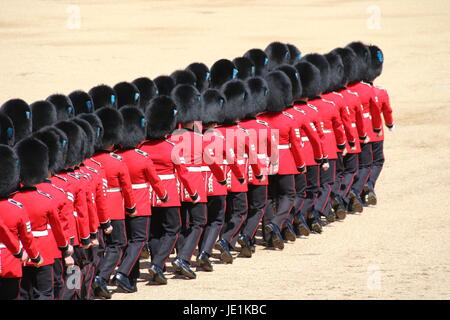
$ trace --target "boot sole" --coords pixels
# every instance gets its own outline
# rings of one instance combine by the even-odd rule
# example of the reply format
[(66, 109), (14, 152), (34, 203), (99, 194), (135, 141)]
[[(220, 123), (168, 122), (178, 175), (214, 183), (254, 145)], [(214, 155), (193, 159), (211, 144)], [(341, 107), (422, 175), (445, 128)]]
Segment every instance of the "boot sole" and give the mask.
[(252, 252), (251, 247), (247, 246), (245, 242), (241, 239), (236, 240), (241, 247), (241, 251), (240, 252), (244, 257), (251, 258), (252, 256)]
[(320, 225), (317, 223), (313, 223), (312, 228), (314, 232), (318, 233), (322, 233), (322, 229)]
[(197, 259), (196, 262), (198, 267), (199, 267), (205, 271), (207, 272), (211, 272), (213, 271), (213, 267), (207, 264), (208, 263), (203, 263), (201, 260)]
[(376, 205), (377, 203), (377, 199), (374, 193), (370, 192), (369, 191), (368, 198), (368, 204), (371, 205)]
[(284, 238), (289, 241), (294, 242), (296, 241), (296, 238), (295, 233), (289, 232), (291, 231), (286, 231), (284, 234)]
[(273, 229), (268, 225), (266, 226), (265, 227), (265, 231), (272, 234), (272, 242), (275, 248), (282, 250), (284, 249), (284, 244), (283, 239), (278, 237), (275, 233)]

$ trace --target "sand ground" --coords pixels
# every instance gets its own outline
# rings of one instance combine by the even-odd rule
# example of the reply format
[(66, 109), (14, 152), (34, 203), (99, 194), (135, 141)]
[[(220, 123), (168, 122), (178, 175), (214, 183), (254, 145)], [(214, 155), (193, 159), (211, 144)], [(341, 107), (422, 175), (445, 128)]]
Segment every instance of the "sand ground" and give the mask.
[[(155, 77), (184, 67), (195, 60), (210, 65), (219, 58), (235, 58), (254, 46), (263, 48), (272, 40), (296, 43), (303, 52), (325, 52), (354, 40), (377, 44), (385, 51), (384, 74), (375, 82), (389, 89), (398, 130), (387, 134), (385, 145), (386, 163), (378, 187), (379, 205), (325, 228), (324, 233), (288, 244), (283, 252), (265, 250), (260, 246), (252, 259), (238, 258), (233, 265), (216, 264), (214, 273), (199, 272), (197, 280), (170, 279), (167, 286), (151, 286), (142, 281), (136, 294), (115, 294), (114, 299), (439, 299), (450, 299), (450, 186), (450, 168), (447, 163), (450, 155), (450, 79), (448, 75), (450, 58), (450, 1), (413, 1), (262, 0), (230, 1), (197, 0), (189, 1), (174, 0), (160, 1), (128, 0), (96, 1), (80, 0), (0, 0), (0, 102), (19, 96), (30, 103), (56, 92), (68, 93), (76, 89), (87, 89), (100, 83), (113, 84), (141, 76)], [(76, 13), (79, 8), (81, 20), (78, 30)]]

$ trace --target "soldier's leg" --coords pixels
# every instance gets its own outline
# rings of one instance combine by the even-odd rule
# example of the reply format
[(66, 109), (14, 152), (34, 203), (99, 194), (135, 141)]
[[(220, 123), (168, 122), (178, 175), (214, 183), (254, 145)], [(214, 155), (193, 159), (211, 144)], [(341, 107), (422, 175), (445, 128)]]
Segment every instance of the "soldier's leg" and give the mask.
[(210, 255), (212, 254), (212, 250), (214, 245), (218, 238), (224, 222), (225, 211), (226, 207), (226, 196), (222, 195), (223, 196), (209, 196), (207, 206), (207, 223), (204, 230), (199, 247), (199, 252), (203, 251)]
[(33, 287), (34, 291), (36, 295), (36, 300), (53, 300), (53, 265), (48, 265), (46, 266), (42, 266), (36, 269), (34, 274), (35, 276)]
[(223, 231), (221, 239), (226, 241), (230, 246), (237, 239), (236, 237), (244, 224), (248, 209), (247, 204), (247, 192), (230, 192), (227, 196), (227, 212), (229, 212), (230, 217), (229, 221), (224, 224)]
[(20, 288), (20, 284), (21, 278), (4, 278), (0, 277), (0, 300), (12, 300), (19, 299)]

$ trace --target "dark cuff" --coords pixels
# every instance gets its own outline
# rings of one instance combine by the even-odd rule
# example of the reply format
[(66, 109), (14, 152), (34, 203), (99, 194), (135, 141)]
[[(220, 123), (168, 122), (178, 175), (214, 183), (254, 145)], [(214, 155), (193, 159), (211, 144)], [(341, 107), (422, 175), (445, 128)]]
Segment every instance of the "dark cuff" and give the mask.
[(350, 140), (348, 143), (351, 148), (353, 148), (355, 146), (355, 142), (354, 141), (350, 142)]
[(34, 263), (38, 263), (41, 259), (41, 255), (39, 253), (36, 258), (30, 258), (30, 261)]
[(86, 237), (88, 238), (81, 239), (81, 244), (84, 246), (86, 246), (90, 245), (91, 241), (90, 243), (90, 237)]
[(167, 191), (166, 194), (162, 199), (159, 199), (163, 202), (167, 202), (169, 200), (169, 196)]
[(261, 174), (259, 175), (255, 175), (255, 178), (259, 180), (262, 180), (264, 176), (265, 175)]
[(381, 128), (375, 128), (372, 130), (376, 133), (377, 133), (381, 132)]
[(314, 159), (317, 164), (321, 164), (323, 160), (323, 158), (316, 158)]
[(68, 253), (69, 246), (67, 245), (66, 247), (62, 248), (59, 249), (63, 252), (62, 253), (64, 258), (68, 257), (69, 256), (71, 255)]
[(111, 225), (111, 221), (109, 219), (108, 221), (100, 224), (102, 229), (103, 230), (104, 230), (108, 229)]
[(70, 245), (74, 246), (75, 241), (74, 237), (71, 237), (69, 240)]
[(219, 181), (217, 182), (221, 185), (226, 185), (227, 181), (226, 178), (225, 180)]
[(359, 136), (359, 139), (363, 141), (367, 138), (367, 135), (363, 136)]
[(21, 259), (23, 255), (23, 248), (21, 248), (19, 252), (20, 253), (14, 254), (15, 259), (16, 258)]
[(126, 213), (130, 214), (134, 214), (136, 211), (136, 205), (135, 205), (131, 208), (127, 208), (125, 209)]
[(98, 239), (98, 233), (96, 232), (92, 232), (94, 233), (90, 233), (90, 238), (91, 240), (95, 240)]
[(392, 129), (394, 126), (394, 124), (389, 125), (387, 124), (386, 123), (386, 127), (390, 129)]
[(344, 144), (338, 144), (337, 147), (339, 150), (344, 150), (346, 146), (346, 143), (342, 143)]
[(323, 158), (322, 163), (323, 164), (325, 164), (329, 162), (329, 160), (326, 156), (326, 158)]
[(304, 165), (300, 167), (297, 167), (298, 172), (303, 173), (306, 171), (306, 166)]
[(199, 196), (197, 192), (195, 194), (190, 196), (193, 201), (196, 201), (197, 200)]
[(238, 181), (241, 183), (239, 184), (244, 184), (245, 182), (245, 178), (241, 177), (243, 178), (238, 178)]

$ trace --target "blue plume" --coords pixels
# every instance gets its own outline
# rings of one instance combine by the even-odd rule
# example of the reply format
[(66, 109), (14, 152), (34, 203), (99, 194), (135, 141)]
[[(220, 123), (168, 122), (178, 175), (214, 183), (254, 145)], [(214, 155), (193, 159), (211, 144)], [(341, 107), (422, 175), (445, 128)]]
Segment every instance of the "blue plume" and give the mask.
[(7, 134), (8, 138), (12, 138), (14, 130), (12, 130), (14, 129), (10, 127), (8, 128), (7, 129)]
[(134, 99), (136, 100), (134, 101), (138, 101), (138, 100), (140, 96), (140, 94), (139, 93), (135, 93)]
[(115, 104), (116, 99), (115, 95), (111, 95), (111, 103), (114, 104)]
[(87, 104), (88, 111), (92, 111), (93, 105), (92, 106), (92, 101), (88, 100), (90, 101), (86, 101), (86, 106)]
[(146, 119), (145, 118), (141, 118), (141, 127), (144, 128), (145, 128), (146, 124)]
[(27, 120), (29, 120), (31, 115), (32, 114), (28, 111), (26, 111), (26, 116)]
[(232, 78), (235, 79), (237, 78), (238, 70), (235, 68), (233, 68), (233, 73)]

